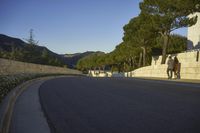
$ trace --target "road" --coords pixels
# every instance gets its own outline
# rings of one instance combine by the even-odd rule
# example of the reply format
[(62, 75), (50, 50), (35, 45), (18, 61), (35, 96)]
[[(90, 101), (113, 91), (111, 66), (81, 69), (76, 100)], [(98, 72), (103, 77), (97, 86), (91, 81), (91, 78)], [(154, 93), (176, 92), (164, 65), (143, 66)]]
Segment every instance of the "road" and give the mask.
[(98, 78), (76, 77), (66, 77), (64, 78), (60, 78), (47, 81), (40, 87), (40, 98), (43, 109), (48, 119), (49, 124), (53, 133), (200, 133), (200, 84), (177, 83), (175, 82), (159, 81), (135, 79), (119, 78)]

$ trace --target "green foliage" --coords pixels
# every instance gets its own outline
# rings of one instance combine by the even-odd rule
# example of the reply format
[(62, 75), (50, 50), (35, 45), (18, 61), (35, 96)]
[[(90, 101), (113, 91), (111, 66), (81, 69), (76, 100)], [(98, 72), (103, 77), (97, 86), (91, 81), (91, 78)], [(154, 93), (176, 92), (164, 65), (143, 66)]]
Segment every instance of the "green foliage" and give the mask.
[[(179, 53), (184, 51), (187, 50), (187, 38), (183, 36), (175, 34), (171, 35), (170, 34), (169, 46), (167, 50), (167, 52), (168, 54)], [(164, 38), (158, 37), (157, 37), (156, 41), (156, 45), (153, 47), (151, 48), (155, 48), (162, 49), (162, 45), (164, 40), (162, 39)]]
[(0, 75), (0, 104), (2, 100), (12, 89), (13, 89), (17, 86), (25, 82), (26, 81), (37, 78), (41, 77), (50, 76), (57, 76), (62, 74), (32, 74), (28, 73), (30, 74), (25, 74), (9, 75)]
[(162, 54), (163, 58), (162, 59), (162, 63), (165, 63), (167, 51), (169, 45), (169, 41), (170, 33), (175, 30), (179, 28), (191, 26), (195, 24), (197, 20), (197, 16), (193, 17), (189, 17), (187, 16), (198, 11), (199, 13), (200, 9), (196, 5), (200, 3), (200, 0), (175, 0), (177, 1), (171, 0), (144, 0), (144, 1), (140, 3), (141, 12), (146, 15), (148, 15), (151, 19), (153, 25), (156, 30), (160, 33), (163, 38), (164, 42), (162, 46)]
[(178, 35), (174, 34), (176, 35), (171, 35), (169, 42), (169, 46), (167, 52), (168, 53), (172, 54), (173, 53), (179, 53), (187, 50), (187, 38), (180, 35)]
[(93, 54), (89, 56), (87, 56), (79, 60), (76, 67), (80, 70), (83, 71), (91, 69), (96, 69), (98, 67), (103, 67), (104, 63), (103, 64), (104, 60), (104, 54), (100, 54), (96, 53), (94, 54)]
[[(142, 13), (139, 16), (132, 19), (130, 21), (127, 25), (124, 26), (124, 35), (123, 39), (125, 44), (133, 47), (137, 47), (141, 49), (143, 54), (142, 56), (143, 58), (143, 66), (144, 66), (149, 63), (146, 62), (146, 61), (149, 49), (151, 48), (154, 43), (155, 39), (155, 38), (157, 35), (156, 29), (154, 28), (151, 20), (149, 16)], [(134, 50), (136, 50), (135, 48)]]
[(176, 53), (181, 52), (186, 50), (186, 45), (187, 41), (186, 37), (178, 35), (171, 35), (171, 32), (176, 29), (183, 27), (191, 26), (195, 24), (197, 20), (197, 17), (189, 18), (188, 15), (197, 11), (199, 11), (199, 8), (196, 8), (200, 1), (200, 0), (175, 0), (177, 1), (171, 0), (145, 0), (140, 3), (141, 13), (136, 17), (131, 19), (128, 24), (123, 27), (124, 31), (123, 42), (116, 46), (116, 48), (111, 52), (105, 55), (95, 56), (90, 57), (81, 59), (78, 63), (77, 68), (81, 70), (95, 69), (96, 67), (109, 66), (112, 71), (130, 71), (139, 67), (142, 59), (143, 61), (143, 66), (151, 64), (151, 56), (160, 52), (155, 53), (155, 49), (161, 50), (163, 57), (168, 53)]
[(46, 48), (43, 49), (43, 51), (39, 50), (37, 45), (25, 45), (25, 47), (23, 48), (18, 48), (12, 47), (12, 49), (9, 53), (9, 51), (0, 51), (0, 57), (3, 58), (19, 61), (27, 62), (32, 63), (47, 65), (58, 66), (64, 66), (64, 64), (59, 58), (55, 57), (48, 52)]
[(46, 76), (43, 74), (44, 75), (38, 74), (20, 74), (16, 75), (0, 75), (0, 95), (1, 93), (0, 98), (0, 103), (1, 101), (13, 88), (22, 83), (28, 80), (39, 77)]
[(28, 44), (33, 45), (37, 45), (39, 41), (34, 40), (34, 38), (33, 29), (30, 29), (30, 35), (28, 39), (24, 39), (26, 40)]
[[(112, 71), (128, 71), (139, 68), (142, 60), (142, 66), (150, 65), (151, 61), (151, 56), (160, 52), (155, 52), (155, 49), (162, 50), (162, 57), (163, 55), (162, 63), (165, 63), (166, 54), (171, 53), (176, 53), (181, 52), (186, 50), (187, 39), (179, 35), (172, 35), (171, 32), (179, 28), (191, 26), (195, 24), (197, 20), (197, 16), (191, 17), (187, 16), (196, 12), (200, 12), (200, 0), (143, 0), (140, 4), (141, 13), (136, 17), (131, 19), (123, 28), (124, 31), (123, 42), (116, 46), (116, 48), (111, 52), (107, 54), (94, 54), (85, 57), (79, 60), (76, 67), (84, 72), (90, 69), (102, 69), (110, 67)], [(37, 48), (35, 47), (37, 42), (33, 39), (33, 29), (30, 32), (30, 38), (26, 41), (28, 41), (30, 45), (26, 46), (26, 51), (22, 50), (13, 48), (11, 53), (1, 52), (0, 57), (13, 59), (17, 60), (30, 61), (34, 63), (47, 64), (61, 66), (64, 64), (58, 59), (50, 55), (45, 48), (42, 52), (38, 52)]]
[[(82, 71), (86, 71), (90, 69), (95, 70), (99, 69), (104, 70), (104, 68), (108, 68), (108, 67), (114, 71), (120, 71), (118, 72), (125, 71), (129, 71), (134, 69), (135, 67), (134, 60), (135, 62), (135, 57), (138, 53), (137, 54), (138, 49), (131, 46), (124, 44), (126, 43), (120, 43), (113, 52), (106, 54), (93, 54), (95, 55), (85, 57), (78, 61), (77, 65), (77, 69), (81, 70)], [(136, 49), (136, 51), (133, 50)]]
[(30, 32), (30, 36), (27, 40), (28, 44), (23, 41), (19, 39), (3, 35), (0, 35), (0, 40), (2, 44), (0, 47), (0, 57), (3, 58), (19, 61), (21, 61), (31, 63), (47, 65), (60, 66), (64, 66), (65, 64), (59, 55), (55, 54), (49, 50), (45, 47), (42, 47), (36, 44), (39, 42), (34, 40), (33, 30), (31, 28)]

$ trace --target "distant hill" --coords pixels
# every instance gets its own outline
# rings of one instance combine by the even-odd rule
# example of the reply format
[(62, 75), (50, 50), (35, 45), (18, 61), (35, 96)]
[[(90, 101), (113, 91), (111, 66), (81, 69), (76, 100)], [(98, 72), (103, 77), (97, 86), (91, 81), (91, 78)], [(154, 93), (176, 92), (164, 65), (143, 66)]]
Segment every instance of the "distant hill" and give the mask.
[(104, 52), (96, 51), (98, 52), (88, 51), (83, 53), (79, 53), (71, 54), (60, 55), (51, 51), (47, 48), (43, 46), (36, 45), (32, 45), (28, 44), (22, 40), (17, 38), (12, 37), (1, 34), (0, 35), (0, 58), (8, 58), (14, 60), (22, 61), (27, 62), (39, 64), (51, 65), (58, 66), (62, 66), (67, 65), (67, 67), (71, 68), (75, 68), (76, 65), (79, 59), (80, 59), (95, 53), (102, 53)]
[(100, 51), (93, 52), (95, 51), (88, 51), (83, 53), (68, 54), (62, 55), (63, 56), (65, 60), (64, 60), (68, 67), (73, 68), (74, 68), (79, 60), (85, 57), (92, 55), (96, 53), (104, 53)]
[(22, 61), (27, 62), (39, 64), (52, 65), (57, 66), (61, 66), (65, 65), (65, 64), (61, 56), (51, 51), (47, 48), (43, 46), (36, 45), (32, 45), (28, 44), (20, 39), (16, 38), (15, 38), (1, 34), (0, 35), (0, 57), (2, 58), (6, 58), (14, 60)]
[(0, 50), (3, 51), (8, 51), (8, 52), (12, 51), (12, 47), (24, 48), (26, 44), (25, 42), (17, 38), (10, 37), (2, 34), (0, 34)]

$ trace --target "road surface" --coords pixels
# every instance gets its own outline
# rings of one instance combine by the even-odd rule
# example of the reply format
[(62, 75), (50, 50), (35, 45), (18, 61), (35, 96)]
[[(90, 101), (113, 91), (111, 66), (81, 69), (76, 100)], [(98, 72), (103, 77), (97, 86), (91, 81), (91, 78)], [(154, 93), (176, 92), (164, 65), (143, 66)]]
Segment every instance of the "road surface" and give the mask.
[(40, 98), (42, 106), (47, 118), (52, 132), (55, 133), (200, 133), (200, 84), (195, 84), (181, 83), (162, 81), (145, 80), (121, 78), (99, 78), (77, 77), (67, 77), (63, 78), (60, 78), (47, 81), (40, 87)]

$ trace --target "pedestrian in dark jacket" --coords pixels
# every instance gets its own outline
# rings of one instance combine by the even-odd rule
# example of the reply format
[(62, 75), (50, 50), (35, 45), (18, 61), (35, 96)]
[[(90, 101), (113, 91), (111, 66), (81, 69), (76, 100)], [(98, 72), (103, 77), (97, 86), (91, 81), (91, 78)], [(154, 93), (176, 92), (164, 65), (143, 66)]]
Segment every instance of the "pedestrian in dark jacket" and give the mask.
[(167, 63), (167, 66), (168, 64), (167, 71), (168, 79), (172, 79), (173, 73), (172, 74), (174, 66), (174, 61), (170, 55)]
[(180, 64), (178, 59), (175, 55), (174, 60), (174, 66), (173, 70), (174, 72), (174, 76), (176, 79), (180, 79)]

